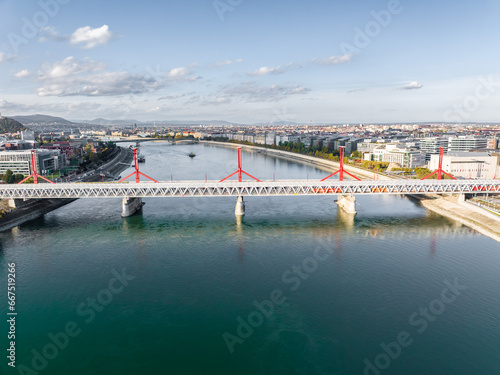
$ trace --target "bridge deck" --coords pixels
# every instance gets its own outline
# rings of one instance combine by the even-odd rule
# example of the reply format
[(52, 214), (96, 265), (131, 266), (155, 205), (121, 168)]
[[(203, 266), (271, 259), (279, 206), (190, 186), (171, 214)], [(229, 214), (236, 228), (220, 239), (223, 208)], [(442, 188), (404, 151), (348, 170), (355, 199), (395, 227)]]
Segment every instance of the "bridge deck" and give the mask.
[(227, 181), (220, 183), (216, 181), (183, 181), (154, 183), (150, 182), (132, 183), (79, 183), (4, 185), (0, 185), (0, 198), (30, 199), (35, 198), (99, 198), (122, 197), (203, 197), (238, 196), (288, 196), (352, 194), (356, 195), (377, 194), (421, 194), (444, 193), (500, 193), (500, 180), (428, 180), (346, 181), (341, 182), (335, 180), (327, 181), (282, 180), (261, 182), (251, 181)]

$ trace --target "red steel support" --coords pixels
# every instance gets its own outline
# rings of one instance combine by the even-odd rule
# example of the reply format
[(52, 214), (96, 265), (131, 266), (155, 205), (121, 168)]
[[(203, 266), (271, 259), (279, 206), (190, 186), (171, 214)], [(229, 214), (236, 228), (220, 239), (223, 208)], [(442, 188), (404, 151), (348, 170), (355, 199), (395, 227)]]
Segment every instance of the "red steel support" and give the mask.
[(242, 174), (244, 174), (259, 182), (263, 182), (262, 181), (242, 170), (242, 148), (238, 148), (238, 170), (221, 180), (218, 182), (222, 182), (235, 175), (238, 174), (238, 181), (242, 183)]
[(324, 181), (332, 177), (336, 174), (339, 173), (339, 181), (343, 181), (344, 173), (345, 173), (351, 177), (359, 181), (361, 181), (360, 179), (348, 172), (344, 169), (344, 165), (345, 147), (341, 145), (340, 150), (340, 169), (332, 174), (321, 180), (322, 181)]
[(35, 150), (31, 150), (31, 162), (33, 173), (18, 183), (19, 184), (21, 184), (28, 180), (29, 178), (33, 177), (34, 181), (34, 184), (38, 184), (38, 177), (39, 177), (46, 181), (50, 183), (55, 184), (54, 182), (38, 174), (36, 166), (36, 159)]
[(442, 175), (443, 173), (455, 180), (457, 179), (450, 174), (444, 171), (442, 168), (444, 156), (444, 152), (443, 147), (440, 147), (439, 162), (438, 169), (430, 174), (423, 178), (421, 179), (424, 180), (434, 175), (435, 174), (437, 174), (437, 179), (440, 180), (442, 179)]
[(138, 154), (138, 148), (134, 148), (134, 159), (135, 171), (118, 182), (122, 182), (131, 177), (135, 174), (136, 182), (137, 183), (141, 182), (140, 181), (140, 175), (144, 176), (152, 181), (157, 183), (158, 181), (155, 180), (139, 171)]

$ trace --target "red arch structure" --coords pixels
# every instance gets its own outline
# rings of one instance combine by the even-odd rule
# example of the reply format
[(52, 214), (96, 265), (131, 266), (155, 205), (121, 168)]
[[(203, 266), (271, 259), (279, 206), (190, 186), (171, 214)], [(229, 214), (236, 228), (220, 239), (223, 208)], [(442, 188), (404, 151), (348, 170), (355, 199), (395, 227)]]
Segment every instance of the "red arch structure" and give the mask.
[(442, 179), (442, 174), (444, 174), (455, 180), (457, 179), (450, 174), (446, 172), (442, 169), (444, 154), (444, 152), (443, 147), (440, 147), (439, 162), (438, 169), (430, 174), (423, 178), (421, 179), (424, 180), (434, 175), (435, 174), (437, 174), (437, 179), (440, 180)]
[(146, 175), (139, 171), (138, 154), (138, 148), (133, 148), (134, 154), (134, 162), (135, 168), (134, 172), (129, 175), (118, 182), (122, 182), (131, 177), (135, 175), (136, 180), (136, 184), (140, 182), (140, 175), (144, 176), (145, 177), (154, 182), (159, 183), (156, 180)]
[(31, 161), (33, 173), (18, 183), (19, 184), (21, 184), (33, 177), (34, 181), (34, 184), (38, 184), (38, 177), (50, 183), (55, 184), (54, 182), (38, 174), (36, 165), (36, 161), (35, 150), (31, 150)]
[(332, 177), (338, 173), (339, 173), (339, 181), (343, 181), (344, 172), (345, 173), (351, 177), (359, 181), (361, 181), (360, 179), (348, 172), (344, 169), (344, 165), (345, 147), (341, 145), (340, 150), (340, 169), (332, 174), (321, 180), (322, 181), (324, 181)]
[(240, 146), (238, 149), (238, 170), (221, 180), (218, 182), (222, 182), (237, 174), (238, 174), (238, 181), (242, 183), (242, 174), (244, 174), (259, 182), (263, 182), (262, 181), (242, 170), (242, 149)]

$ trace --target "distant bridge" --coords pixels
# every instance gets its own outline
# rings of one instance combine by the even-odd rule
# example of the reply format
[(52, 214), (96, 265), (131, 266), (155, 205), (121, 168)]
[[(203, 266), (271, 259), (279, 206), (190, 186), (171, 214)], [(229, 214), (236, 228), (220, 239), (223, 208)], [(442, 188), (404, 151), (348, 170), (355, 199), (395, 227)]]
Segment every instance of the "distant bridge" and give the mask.
[(145, 138), (139, 137), (135, 138), (122, 138), (110, 141), (116, 143), (131, 143), (154, 142), (168, 142), (174, 144), (178, 143), (181, 144), (195, 144), (199, 143), (199, 140), (195, 139), (184, 139), (162, 138)]

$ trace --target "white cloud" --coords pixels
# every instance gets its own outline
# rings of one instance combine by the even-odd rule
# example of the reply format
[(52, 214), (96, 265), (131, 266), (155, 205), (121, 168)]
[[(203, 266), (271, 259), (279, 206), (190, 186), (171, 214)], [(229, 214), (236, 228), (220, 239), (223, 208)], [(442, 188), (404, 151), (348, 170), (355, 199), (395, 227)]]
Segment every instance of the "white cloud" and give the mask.
[(218, 105), (231, 103), (232, 101), (230, 97), (223, 95), (219, 96), (216, 96), (214, 99), (210, 98), (200, 103), (200, 105), (205, 106)]
[(14, 74), (14, 77), (19, 78), (23, 78), (27, 77), (32, 74), (26, 69), (24, 69)]
[(414, 89), (419, 89), (423, 87), (423, 85), (416, 81), (413, 81), (402, 87), (402, 89), (409, 89), (407, 90)]
[(350, 55), (334, 56), (333, 56), (319, 60), (317, 59), (313, 59), (312, 62), (314, 62), (324, 66), (336, 65), (351, 61), (355, 54), (348, 54)]
[(186, 67), (179, 67), (170, 70), (167, 75), (167, 79), (170, 81), (195, 81), (201, 78), (202, 77), (191, 75), (191, 71)]
[(0, 52), (0, 64), (7, 62), (11, 62), (11, 61), (15, 60), (16, 56), (12, 55), (5, 54), (4, 52)]
[(92, 28), (89, 26), (81, 27), (74, 31), (72, 35), (69, 36), (59, 35), (58, 31), (52, 26), (47, 26), (40, 29), (38, 33), (39, 35), (38, 41), (43, 42), (50, 41), (65, 42), (69, 41), (70, 44), (74, 45), (78, 45), (83, 49), (91, 49), (101, 45), (105, 45), (112, 39), (122, 37), (118, 34), (112, 33), (107, 25), (104, 25), (99, 28)]
[(363, 92), (367, 90), (363, 88), (358, 88), (360, 89), (351, 89), (346, 92), (348, 93)]
[(78, 45), (82, 45), (81, 48), (86, 49), (91, 49), (100, 45), (104, 45), (108, 43), (113, 37), (119, 37), (119, 35), (113, 34), (109, 29), (108, 25), (104, 25), (99, 28), (94, 28), (94, 29), (89, 26), (79, 28), (70, 36), (69, 40), (71, 44)]
[(189, 74), (189, 70), (185, 67), (180, 67), (170, 70), (170, 72), (168, 74), (168, 78), (173, 79), (178, 79), (183, 77)]
[(157, 100), (173, 100), (181, 98), (186, 96), (186, 94), (178, 94), (174, 95), (171, 95), (159, 97)]
[(311, 91), (311, 89), (301, 86), (273, 85), (269, 87), (265, 86), (258, 86), (253, 82), (246, 82), (234, 87), (226, 88), (223, 93), (222, 97), (229, 98), (233, 98), (236, 100), (242, 100), (248, 102), (274, 102), (279, 101), (291, 95), (301, 95), (306, 94)]
[(7, 111), (13, 115), (43, 113), (59, 116), (67, 116), (69, 113), (73, 114), (75, 112), (88, 114), (98, 112), (99, 108), (102, 108), (102, 103), (86, 102), (69, 102), (64, 103), (59, 100), (55, 103), (49, 103), (45, 102), (41, 103), (31, 103), (11, 102), (0, 99), (0, 109)]
[(248, 75), (253, 76), (261, 76), (269, 74), (280, 74), (286, 72), (280, 67), (282, 66), (278, 66), (274, 68), (264, 67), (262, 67), (254, 71), (248, 73)]
[(57, 79), (69, 77), (70, 78), (83, 73), (90, 73), (99, 71), (105, 69), (105, 65), (91, 60), (78, 61), (74, 57), (70, 56), (60, 62), (57, 62), (51, 65), (47, 64), (44, 64), (42, 72), (39, 75), (40, 80)]
[(38, 41), (41, 42), (45, 42), (50, 40), (55, 41), (65, 41), (69, 40), (69, 37), (65, 36), (60, 36), (59, 34), (54, 27), (50, 26), (46, 26), (39, 29), (38, 34), (39, 36)]
[(164, 87), (164, 83), (158, 81), (151, 77), (140, 74), (135, 74), (123, 71), (106, 71), (106, 65), (90, 60), (77, 61), (74, 57), (69, 57), (62, 61), (51, 64), (45, 64), (37, 77), (37, 81), (42, 84), (38, 89), (38, 96), (108, 96), (130, 94), (139, 94), (157, 90)]
[(222, 62), (220, 62), (215, 64), (216, 67), (221, 67), (225, 65), (229, 65), (233, 63), (232, 62), (231, 60), (226, 60)]
[[(249, 81), (232, 87), (228, 86), (224, 87), (221, 92), (214, 94), (213, 96), (201, 98), (199, 96), (195, 98), (201, 106), (206, 106), (221, 105), (231, 103), (264, 103), (277, 102), (294, 95), (304, 95), (311, 91), (310, 89), (302, 86), (272, 85), (273, 86), (258, 86), (255, 82)], [(193, 100), (188, 103), (192, 104)]]
[(240, 63), (244, 62), (243, 61), (242, 59), (238, 59), (233, 61), (229, 59), (224, 60), (226, 61), (218, 62), (214, 64), (209, 65), (209, 68), (227, 66), (225, 65), (230, 65)]

